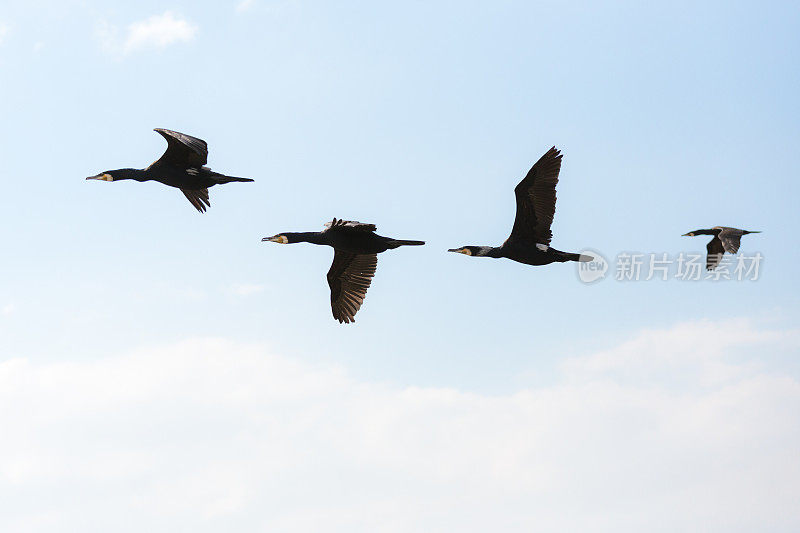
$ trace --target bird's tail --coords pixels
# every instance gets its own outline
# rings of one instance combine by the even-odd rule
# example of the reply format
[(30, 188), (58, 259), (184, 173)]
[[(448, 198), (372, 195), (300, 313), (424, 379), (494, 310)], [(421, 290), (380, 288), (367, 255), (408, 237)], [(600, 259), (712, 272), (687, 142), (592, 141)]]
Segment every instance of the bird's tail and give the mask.
[(248, 178), (236, 177), (232, 176), (220, 175), (216, 175), (215, 178), (219, 184), (224, 184), (232, 182), (252, 182), (255, 180)]
[(574, 261), (579, 262), (591, 262), (595, 258), (588, 255), (574, 253), (562, 252), (563, 255), (561, 257), (560, 262)]
[(417, 246), (418, 245), (424, 245), (425, 243), (424, 241), (412, 240), (403, 240), (391, 239), (387, 242), (390, 248), (396, 248), (400, 246), (409, 245)]

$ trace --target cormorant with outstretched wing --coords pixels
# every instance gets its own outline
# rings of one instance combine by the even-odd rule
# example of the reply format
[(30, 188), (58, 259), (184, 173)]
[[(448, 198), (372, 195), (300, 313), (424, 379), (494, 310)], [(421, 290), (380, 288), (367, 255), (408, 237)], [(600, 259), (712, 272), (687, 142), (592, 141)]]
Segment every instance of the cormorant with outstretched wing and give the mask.
[(549, 246), (552, 238), (551, 227), (555, 211), (556, 191), (562, 158), (560, 151), (553, 147), (536, 162), (522, 181), (515, 187), (516, 215), (511, 234), (500, 247), (478, 246), (465, 246), (448, 250), (454, 252), (476, 257), (506, 258), (529, 265), (545, 265), (555, 262), (578, 261), (584, 262), (593, 260), (590, 256), (559, 251)]
[(251, 178), (243, 178), (224, 175), (213, 171), (206, 166), (208, 153), (207, 143), (201, 139), (171, 130), (156, 128), (155, 130), (167, 140), (168, 147), (160, 158), (145, 169), (126, 168), (106, 171), (94, 176), (86, 178), (107, 181), (118, 181), (128, 179), (139, 181), (156, 181), (180, 189), (193, 206), (202, 214), (210, 205), (208, 188), (218, 184), (234, 182), (253, 182)]
[(715, 236), (707, 244), (707, 249), (706, 266), (709, 271), (713, 270), (718, 266), (722, 259), (723, 253), (735, 254), (738, 252), (742, 236), (747, 234), (756, 233), (760, 233), (760, 231), (751, 231), (730, 227), (717, 226), (709, 229), (698, 229), (683, 235), (684, 236), (711, 235)]
[(285, 244), (304, 242), (320, 245), (327, 245), (334, 248), (334, 258), (327, 276), (331, 297), (331, 307), (334, 318), (341, 323), (354, 322), (354, 317), (363, 303), (377, 266), (377, 254), (406, 245), (423, 245), (425, 241), (399, 240), (377, 235), (375, 225), (352, 221), (347, 221), (334, 218), (331, 222), (325, 224), (326, 229), (320, 232), (287, 232), (264, 238), (261, 240)]

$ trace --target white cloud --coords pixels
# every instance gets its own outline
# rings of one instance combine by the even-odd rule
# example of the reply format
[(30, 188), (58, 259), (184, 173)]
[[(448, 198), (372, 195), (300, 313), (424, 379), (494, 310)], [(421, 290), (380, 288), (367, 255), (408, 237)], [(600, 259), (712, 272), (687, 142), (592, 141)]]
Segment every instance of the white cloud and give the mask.
[(760, 330), (749, 323), (706, 323), (643, 333), (620, 347), (566, 362), (563, 376), (552, 385), (492, 396), (444, 388), (399, 387), (355, 380), (340, 369), (312, 366), (269, 353), (264, 347), (205, 339), (93, 361), (42, 363), (13, 359), (0, 362), (0, 494), (7, 509), (0, 517), (2, 531), (59, 531), (66, 522), (83, 531), (119, 530), (121, 516), (128, 531), (218, 530), (315, 532), (590, 531), (796, 531), (800, 525), (800, 511), (794, 501), (800, 485), (800, 383), (790, 375), (752, 363), (770, 352), (797, 349), (798, 333)]
[(565, 364), (565, 370), (573, 379), (585, 374), (590, 378), (598, 374), (613, 373), (616, 380), (639, 384), (668, 383), (697, 384), (705, 385), (722, 384), (753, 371), (749, 363), (731, 365), (726, 363), (725, 354), (735, 347), (788, 343), (795, 349), (799, 348), (800, 331), (781, 331), (761, 330), (753, 328), (749, 321), (739, 319), (719, 322), (703, 321), (680, 324), (668, 330), (646, 330), (630, 340), (610, 350), (602, 351), (587, 357), (568, 360)]
[(242, 0), (237, 4), (235, 9), (237, 13), (239, 13), (247, 11), (251, 8), (252, 8), (255, 3), (255, 0)]
[(144, 21), (136, 22), (130, 25), (124, 47), (125, 51), (130, 51), (143, 48), (163, 48), (175, 43), (192, 41), (197, 31), (197, 27), (186, 20), (176, 17), (172, 12), (168, 11), (161, 15), (152, 16)]
[(131, 23), (121, 37), (119, 28), (105, 21), (101, 21), (96, 32), (99, 40), (104, 51), (113, 55), (122, 55), (146, 49), (162, 49), (174, 44), (194, 40), (199, 27), (172, 12), (168, 11), (160, 15), (154, 15), (144, 20)]
[(278, 15), (285, 12), (290, 9), (297, 7), (297, 3), (296, 0), (270, 0), (267, 2), (263, 2), (259, 0), (240, 0), (235, 7), (235, 13), (240, 14), (251, 11), (256, 5), (261, 13), (268, 13), (274, 15)]

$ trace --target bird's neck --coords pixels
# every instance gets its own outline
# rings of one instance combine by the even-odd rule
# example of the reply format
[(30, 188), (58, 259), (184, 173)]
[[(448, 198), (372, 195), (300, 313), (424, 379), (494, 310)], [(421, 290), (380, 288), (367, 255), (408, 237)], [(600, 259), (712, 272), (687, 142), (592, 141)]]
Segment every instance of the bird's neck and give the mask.
[(477, 249), (474, 255), (477, 257), (487, 257), (498, 258), (503, 257), (501, 247), (479, 246), (481, 247), (476, 247)]
[(323, 236), (324, 232), (292, 232), (288, 233), (283, 233), (287, 238), (289, 243), (294, 243), (303, 242), (315, 244), (325, 244)]
[(139, 169), (129, 168), (124, 168), (113, 171), (114, 181), (129, 179), (140, 181), (146, 181), (150, 179), (150, 178), (145, 171)]

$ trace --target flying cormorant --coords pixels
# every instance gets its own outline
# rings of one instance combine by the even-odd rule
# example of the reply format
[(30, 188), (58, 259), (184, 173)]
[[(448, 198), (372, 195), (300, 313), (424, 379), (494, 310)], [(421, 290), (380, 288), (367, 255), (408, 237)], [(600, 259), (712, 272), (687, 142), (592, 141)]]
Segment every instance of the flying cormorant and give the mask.
[(285, 244), (303, 242), (334, 247), (335, 252), (333, 262), (327, 274), (327, 278), (331, 293), (331, 305), (334, 318), (341, 323), (354, 322), (354, 316), (361, 307), (377, 266), (377, 254), (404, 245), (423, 245), (425, 241), (405, 240), (397, 240), (375, 234), (376, 225), (353, 221), (347, 221), (334, 218), (331, 222), (325, 224), (326, 229), (320, 232), (282, 233), (261, 240)]
[(760, 231), (751, 231), (728, 227), (717, 226), (710, 229), (700, 229), (687, 233), (681, 236), (713, 235), (712, 240), (708, 242), (706, 264), (707, 270), (714, 270), (719, 264), (724, 253), (736, 254), (740, 246), (741, 236), (752, 233), (760, 233)]
[(551, 226), (555, 210), (556, 196), (555, 190), (561, 165), (562, 155), (557, 148), (553, 147), (535, 163), (526, 176), (515, 188), (516, 206), (516, 215), (511, 234), (500, 247), (478, 246), (465, 246), (447, 250), (471, 256), (480, 257), (505, 258), (529, 265), (544, 265), (556, 262), (578, 261), (587, 262), (593, 260), (591, 256), (559, 251), (549, 246), (552, 237)]
[(208, 150), (206, 142), (198, 138), (174, 131), (156, 127), (155, 131), (162, 135), (168, 141), (168, 146), (162, 157), (144, 169), (127, 168), (108, 171), (86, 178), (107, 181), (116, 181), (130, 179), (142, 182), (152, 180), (180, 189), (193, 206), (202, 214), (210, 205), (208, 189), (214, 185), (232, 182), (252, 182), (252, 179), (228, 176), (217, 173), (204, 166), (207, 162)]

